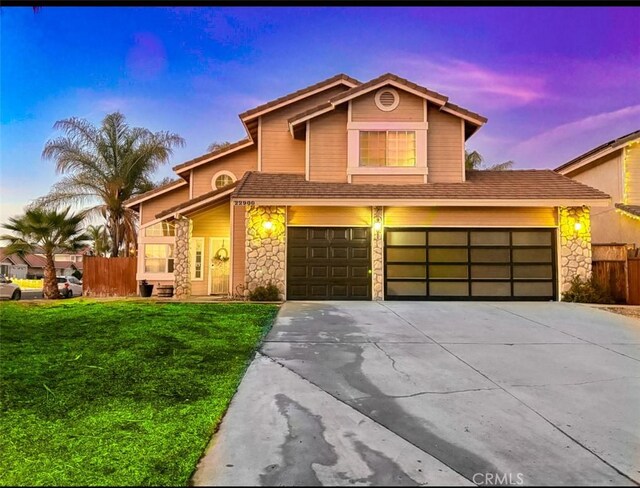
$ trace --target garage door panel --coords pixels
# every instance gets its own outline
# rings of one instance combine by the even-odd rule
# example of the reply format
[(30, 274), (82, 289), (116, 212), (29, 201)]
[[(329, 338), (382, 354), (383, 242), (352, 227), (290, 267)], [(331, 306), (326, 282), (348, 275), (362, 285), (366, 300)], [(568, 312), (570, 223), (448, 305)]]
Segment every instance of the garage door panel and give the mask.
[(334, 259), (344, 259), (344, 260), (348, 259), (349, 255), (349, 249), (345, 247), (339, 248), (341, 247), (331, 247), (330, 250), (331, 258)]
[(328, 248), (326, 247), (312, 247), (309, 249), (310, 253), (310, 258), (313, 259), (327, 259), (328, 257)]
[[(287, 259), (287, 299), (304, 299), (325, 300), (329, 299), (344, 300), (359, 299), (366, 300), (371, 298), (370, 255), (370, 232), (368, 228), (325, 228), (290, 228)], [(296, 238), (292, 239), (294, 233)]]
[(456, 299), (460, 300), (507, 299), (554, 299), (556, 267), (555, 258), (555, 229), (434, 229), (388, 228), (385, 232), (385, 296), (394, 299)]
[(367, 266), (351, 266), (350, 269), (351, 273), (351, 277), (356, 278), (369, 279), (369, 267)]
[(354, 260), (368, 260), (369, 258), (369, 248), (367, 247), (363, 247), (361, 248), (351, 248), (350, 251), (350, 258)]
[(326, 266), (311, 266), (311, 277), (314, 278), (327, 278), (329, 273), (328, 274), (328, 270)]
[(367, 228), (352, 228), (351, 230), (352, 236), (352, 240), (356, 241), (360, 240), (366, 242), (370, 241), (369, 240), (369, 229)]

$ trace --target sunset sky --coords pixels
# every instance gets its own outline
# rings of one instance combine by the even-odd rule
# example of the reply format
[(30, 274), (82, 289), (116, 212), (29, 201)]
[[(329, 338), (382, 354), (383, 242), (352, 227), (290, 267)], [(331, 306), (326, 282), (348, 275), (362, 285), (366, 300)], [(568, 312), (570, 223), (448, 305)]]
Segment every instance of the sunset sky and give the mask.
[(40, 159), (44, 142), (58, 134), (51, 128), (57, 120), (78, 115), (98, 124), (105, 114), (120, 109), (131, 125), (176, 132), (188, 142), (157, 175), (157, 180), (173, 174), (170, 167), (202, 154), (211, 142), (244, 138), (245, 132), (236, 114), (341, 72), (364, 82), (389, 71), (448, 96), (450, 101), (488, 117), (487, 125), (467, 141), (467, 148), (480, 151), (489, 162), (516, 161), (516, 168), (552, 168), (604, 142), (640, 128), (640, 8), (567, 7), (559, 8), (446, 7), (240, 8), (185, 8), (45, 7), (36, 13), (30, 8), (1, 7), (0, 14), (0, 123), (0, 222), (19, 213), (30, 200), (46, 193), (57, 178), (53, 162)]

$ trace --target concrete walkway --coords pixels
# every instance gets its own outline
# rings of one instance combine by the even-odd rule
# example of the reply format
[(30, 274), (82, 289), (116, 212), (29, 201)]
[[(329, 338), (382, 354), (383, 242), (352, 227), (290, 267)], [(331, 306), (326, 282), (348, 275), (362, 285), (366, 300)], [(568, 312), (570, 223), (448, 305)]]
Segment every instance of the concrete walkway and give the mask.
[(242, 382), (217, 435), (213, 439), (192, 480), (195, 485), (422, 485), (520, 484), (635, 485), (640, 484), (640, 321), (582, 305), (561, 303), (351, 302), (288, 302), (282, 308), (275, 325)]

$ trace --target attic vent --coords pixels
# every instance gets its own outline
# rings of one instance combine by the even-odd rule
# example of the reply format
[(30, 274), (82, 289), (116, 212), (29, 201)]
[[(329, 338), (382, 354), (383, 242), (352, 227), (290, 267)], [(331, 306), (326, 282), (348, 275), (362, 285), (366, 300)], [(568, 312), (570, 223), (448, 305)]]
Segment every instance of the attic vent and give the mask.
[(375, 102), (378, 108), (383, 111), (391, 111), (398, 107), (399, 101), (399, 96), (396, 90), (389, 88), (383, 88), (377, 92), (375, 98)]

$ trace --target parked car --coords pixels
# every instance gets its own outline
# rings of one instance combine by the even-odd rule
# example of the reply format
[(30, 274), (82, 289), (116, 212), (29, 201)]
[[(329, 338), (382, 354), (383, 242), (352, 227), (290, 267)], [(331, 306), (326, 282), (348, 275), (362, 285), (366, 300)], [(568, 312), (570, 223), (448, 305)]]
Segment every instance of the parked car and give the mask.
[(9, 279), (4, 275), (0, 275), (0, 298), (3, 298), (15, 300), (20, 300), (21, 296), (21, 290), (19, 286), (15, 284)]
[[(74, 296), (82, 296), (82, 283), (83, 282), (72, 276), (58, 276), (57, 278), (58, 288), (63, 297), (70, 298)], [(69, 292), (65, 292), (66, 285), (68, 285)]]

